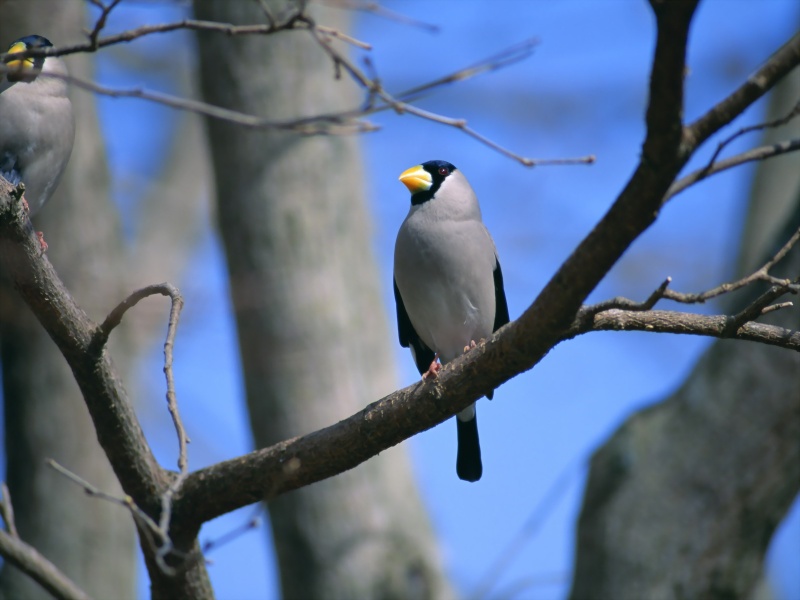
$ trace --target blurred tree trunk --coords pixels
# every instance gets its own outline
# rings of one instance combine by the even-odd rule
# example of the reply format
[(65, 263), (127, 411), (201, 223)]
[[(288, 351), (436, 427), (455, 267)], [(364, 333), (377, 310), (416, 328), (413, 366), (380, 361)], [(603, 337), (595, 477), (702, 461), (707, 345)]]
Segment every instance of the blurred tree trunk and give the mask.
[[(13, 289), (0, 277), (0, 350), (2, 365), (7, 475), (20, 536), (48, 558), (91, 595), (98, 598), (133, 599), (135, 590), (135, 538), (131, 520), (120, 507), (86, 496), (82, 490), (45, 465), (45, 458), (52, 458), (109, 493), (122, 493), (99, 443), (80, 392), (63, 357)], [(69, 167), (54, 197), (35, 218), (35, 228), (43, 230), (50, 246), (48, 256), (73, 294), (92, 317), (99, 318), (122, 298), (119, 278), (125, 270), (118, 269), (122, 248), (116, 213), (109, 202), (107, 170), (93, 96), (77, 91), (72, 97), (78, 132)], [(81, 41), (85, 24), (84, 3), (59, 0), (0, 0), (0, 44), (4, 48), (14, 39), (32, 33), (43, 34), (59, 45)], [(50, 598), (43, 590), (15, 568), (5, 565), (0, 575), (0, 595), (10, 599)], [(92, 63), (88, 54), (66, 59), (73, 74), (91, 79)], [(115, 331), (113, 342), (119, 351), (124, 334)]]
[[(771, 538), (800, 489), (800, 355), (782, 349), (734, 341), (717, 341), (709, 348), (683, 386), (669, 398), (632, 416), (594, 456), (579, 522), (576, 565), (571, 595), (572, 599), (750, 598), (763, 573), (763, 559)], [(740, 276), (754, 271), (780, 248), (800, 225), (800, 173), (796, 154), (760, 163), (751, 196), (740, 258)], [(800, 73), (795, 73), (774, 90), (768, 120), (787, 115), (800, 94)], [(760, 319), (797, 330), (800, 326), (800, 309), (796, 305)], [(800, 247), (796, 247), (773, 274), (793, 278), (800, 274)], [(768, 133), (767, 142), (798, 137), (800, 126), (796, 119), (792, 125)]]
[[(305, 137), (279, 132), (254, 132), (225, 123), (208, 121), (217, 188), (217, 212), (227, 258), (253, 433), (260, 447), (334, 423), (394, 389), (390, 330), (383, 311), (364, 195), (364, 175), (356, 137), (321, 136)], [(404, 449), (393, 449), (350, 472), (277, 498), (268, 504), (284, 599), (447, 598), (452, 592), (441, 568), (432, 532), (417, 493)], [(332, 62), (304, 31), (291, 31), (265, 37), (200, 35), (201, 85), (206, 102), (276, 119), (334, 111), (355, 106), (359, 100), (347, 79), (335, 80)], [(196, 17), (237, 24), (266, 22), (258, 2), (195, 0)], [(323, 24), (347, 30), (347, 13), (314, 7), (314, 14)], [(288, 5), (274, 0), (265, 3), (276, 16)]]

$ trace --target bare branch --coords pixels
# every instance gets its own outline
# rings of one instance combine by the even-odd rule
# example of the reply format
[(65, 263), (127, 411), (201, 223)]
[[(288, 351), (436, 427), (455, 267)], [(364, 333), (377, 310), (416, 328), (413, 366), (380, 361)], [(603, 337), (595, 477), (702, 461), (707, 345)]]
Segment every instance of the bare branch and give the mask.
[(3, 481), (0, 490), (1, 495), (0, 508), (0, 515), (5, 523), (10, 535), (15, 538), (19, 538), (16, 526), (13, 507), (10, 496), (10, 492), (5, 481)]
[(761, 314), (763, 315), (780, 310), (793, 307), (795, 303), (788, 301), (768, 306), (762, 309)]
[(792, 70), (800, 60), (800, 33), (796, 33), (793, 37), (777, 50), (748, 80), (729, 96), (720, 102), (693, 123), (684, 128), (684, 133), (683, 137), (686, 151), (691, 153), (717, 131), (737, 117), (749, 106), (773, 87), (775, 83)]
[(729, 331), (736, 332), (744, 325), (749, 322), (754, 320), (766, 312), (771, 312), (775, 310), (779, 307), (792, 306), (791, 302), (780, 305), (772, 306), (772, 303), (786, 293), (785, 286), (774, 286), (764, 293), (739, 312), (731, 317), (728, 326)]
[(164, 351), (165, 360), (163, 369), (165, 374), (167, 389), (166, 395), (168, 408), (175, 427), (179, 445), (179, 456), (178, 461), (179, 473), (170, 482), (167, 488), (161, 496), (161, 513), (156, 530), (161, 540), (157, 547), (156, 557), (163, 568), (169, 569), (166, 563), (166, 557), (175, 549), (168, 535), (172, 514), (172, 499), (188, 474), (188, 466), (187, 445), (190, 441), (184, 428), (178, 407), (172, 367), (173, 363), (173, 351), (179, 318), (184, 302), (179, 290), (167, 282), (148, 286), (134, 292), (114, 309), (96, 330), (94, 344), (102, 347), (106, 342), (111, 332), (121, 321), (125, 313), (143, 299), (156, 294), (167, 296), (172, 300)]
[(364, 50), (371, 50), (372, 46), (365, 42), (356, 39), (340, 31), (330, 27), (319, 25), (315, 26), (319, 32), (323, 35), (329, 36), (343, 41), (354, 46)]
[(613, 309), (622, 309), (632, 311), (646, 311), (652, 309), (659, 300), (665, 297), (665, 293), (672, 280), (672, 277), (667, 277), (657, 289), (643, 302), (638, 302), (622, 297), (618, 297), (589, 306), (584, 308), (584, 317), (588, 318), (598, 313)]
[[(243, 25), (237, 26), (232, 24), (188, 19), (169, 23), (142, 26), (116, 34), (81, 43), (53, 48), (42, 48), (30, 49), (23, 52), (13, 53), (13, 57), (20, 58), (39, 56), (61, 56), (79, 53), (90, 53), (102, 48), (129, 42), (150, 35), (161, 33), (168, 33), (181, 30), (219, 32), (230, 36), (237, 35), (266, 35), (275, 33), (279, 31), (307, 27), (298, 20), (302, 13), (296, 11), (290, 13), (283, 21), (266, 24)], [(0, 53), (0, 62), (4, 62), (10, 54), (6, 53)], [(120, 0), (114, 0), (115, 4)]]
[(637, 331), (694, 335), (699, 335), (723, 339), (731, 338), (762, 343), (800, 352), (800, 332), (773, 325), (752, 322), (749, 315), (744, 323), (738, 324), (736, 316), (718, 315), (711, 316), (669, 311), (655, 310), (643, 312), (613, 309), (595, 315), (590, 324), (578, 316), (573, 327), (564, 339), (592, 331)]
[[(346, 71), (353, 80), (367, 91), (368, 101), (363, 108), (343, 112), (282, 121), (275, 121), (207, 104), (200, 101), (142, 89), (114, 89), (74, 77), (45, 73), (40, 75), (61, 78), (82, 89), (111, 97), (136, 98), (234, 123), (248, 128), (286, 130), (305, 135), (362, 133), (378, 130), (377, 126), (361, 119), (367, 115), (390, 109), (401, 115), (407, 113), (429, 121), (456, 128), (480, 143), (526, 166), (590, 164), (596, 161), (593, 155), (575, 158), (537, 159), (522, 156), (493, 141), (469, 126), (464, 119), (451, 118), (424, 110), (410, 104), (410, 100), (441, 86), (505, 67), (528, 57), (538, 42), (534, 39), (526, 40), (476, 64), (393, 96), (384, 89), (377, 77), (370, 78), (344, 54), (332, 46), (330, 39), (335, 38), (368, 50), (369, 45), (331, 28), (319, 25), (301, 9), (277, 25), (272, 19), (269, 24), (239, 26), (208, 21), (188, 20), (158, 25), (144, 26), (105, 38), (91, 40), (87, 43), (57, 48), (27, 50), (20, 53), (13, 53), (15, 57), (60, 55), (93, 51), (99, 48), (133, 40), (147, 35), (184, 29), (196, 31), (214, 31), (232, 35), (266, 34), (285, 29), (306, 29), (332, 60), (337, 80), (341, 70)], [(6, 54), (0, 54), (0, 74), (7, 69), (2, 62)], [(99, 19), (95, 30), (103, 29)], [(114, 3), (103, 10), (111, 11)], [(376, 97), (381, 104), (375, 104)]]
[(152, 531), (157, 532), (159, 527), (154, 520), (137, 506), (135, 502), (130, 496), (126, 495), (121, 498), (111, 494), (104, 492), (89, 482), (52, 459), (48, 459), (46, 464), (57, 472), (82, 488), (88, 496), (107, 501), (111, 503), (116, 504), (131, 511), (136, 521), (143, 523)]
[[(330, 57), (337, 69), (342, 68), (350, 75), (353, 80), (366, 90), (371, 101), (376, 97), (386, 104), (381, 109), (390, 108), (400, 115), (407, 113), (420, 118), (459, 129), (467, 135), (498, 152), (527, 166), (550, 164), (591, 164), (596, 160), (594, 156), (575, 158), (548, 160), (537, 160), (522, 156), (500, 145), (467, 126), (466, 120), (448, 117), (430, 112), (398, 99), (386, 91), (376, 79), (371, 79), (344, 54), (335, 49), (319, 32), (310, 17), (305, 16), (301, 18), (310, 24), (309, 30), (317, 43)], [(517, 45), (512, 49), (500, 54), (499, 60), (493, 60), (461, 70), (450, 76), (438, 79), (431, 83), (411, 89), (405, 94), (413, 96), (423, 91), (458, 80), (462, 80), (480, 73), (495, 69), (516, 60), (509, 59), (509, 54), (516, 54), (520, 48), (527, 50), (533, 44), (529, 41), (526, 45)]]
[[(178, 464), (181, 475), (188, 470), (186, 451), (186, 446), (189, 440), (184, 429), (177, 405), (172, 367), (173, 361), (173, 351), (179, 316), (184, 304), (183, 299), (178, 289), (171, 284), (165, 283), (149, 285), (134, 292), (111, 311), (104, 321), (95, 331), (95, 338), (92, 343), (97, 347), (101, 347), (105, 345), (112, 330), (119, 325), (125, 313), (145, 298), (155, 295), (162, 295), (171, 298), (171, 307), (168, 325), (168, 330), (164, 348), (165, 361), (164, 370), (166, 379), (168, 408), (173, 420), (179, 440), (179, 455)], [(175, 485), (174, 480), (170, 486)]]
[(54, 597), (63, 600), (90, 600), (90, 597), (56, 567), (35, 549), (10, 533), (0, 530), (0, 553), (7, 562), (13, 565), (28, 575)]
[(412, 18), (382, 6), (376, 2), (360, 2), (356, 0), (325, 0), (325, 3), (334, 7), (366, 12), (403, 24), (426, 30), (432, 33), (438, 33), (441, 28), (437, 25), (425, 22)]
[(762, 281), (772, 284), (778, 297), (788, 292), (797, 294), (800, 290), (800, 284), (787, 279), (775, 278), (769, 274), (769, 270), (782, 259), (800, 239), (800, 229), (798, 229), (775, 255), (760, 268), (751, 274), (736, 281), (722, 284), (707, 291), (694, 294), (677, 292), (670, 290), (664, 290), (662, 297), (678, 302), (690, 304), (695, 303), (703, 303), (720, 295), (738, 290), (757, 281)]
[(711, 176), (729, 169), (749, 162), (768, 159), (800, 149), (800, 139), (793, 139), (759, 147), (706, 166), (691, 173), (672, 184), (664, 197), (664, 204), (689, 187)]
[(99, 0), (90, 0), (91, 4), (99, 8), (101, 12), (96, 21), (93, 29), (88, 35), (90, 45), (93, 50), (96, 50), (98, 46), (98, 37), (105, 26), (109, 15), (121, 0), (112, 0), (109, 5), (105, 5)]
[(161, 283), (144, 287), (132, 293), (112, 310), (100, 326), (95, 331), (93, 343), (101, 347), (106, 344), (113, 329), (119, 325), (124, 315), (127, 311), (135, 306), (142, 300), (148, 297), (158, 294), (172, 298), (174, 305), (177, 298), (181, 305), (183, 302), (177, 289), (169, 283)]
[[(165, 557), (167, 553), (176, 551), (167, 529), (163, 529), (144, 511), (140, 508), (132, 497), (128, 495), (120, 497), (104, 492), (81, 477), (53, 460), (48, 458), (47, 465), (74, 483), (80, 486), (88, 496), (103, 500), (120, 506), (129, 511), (132, 517), (139, 527), (139, 531), (143, 532), (155, 555), (156, 560), (163, 573), (170, 575), (176, 574), (176, 569), (167, 564)], [(162, 552), (166, 548), (167, 552)]]
[[(146, 516), (160, 513), (163, 494), (169, 487), (174, 476), (160, 467), (151, 452), (126, 393), (98, 339), (98, 325), (91, 321), (77, 305), (58, 278), (47, 257), (40, 255), (38, 241), (29, 223), (13, 199), (11, 186), (0, 178), (0, 265), (55, 343), (70, 366), (81, 391), (94, 424), (98, 439), (125, 492)], [(137, 519), (140, 533), (149, 541), (142, 546), (152, 583), (169, 597), (186, 597), (197, 592), (199, 584), (206, 593), (210, 588), (202, 561), (182, 561), (180, 570), (168, 575), (163, 568), (163, 557), (155, 555), (159, 545), (154, 543), (152, 529)], [(175, 547), (170, 557), (188, 557), (196, 548), (196, 531), (171, 527), (170, 538)]]
[(246, 533), (261, 526), (263, 508), (259, 505), (253, 515), (244, 523), (225, 533), (217, 538), (208, 540), (202, 544), (202, 551), (204, 555), (229, 543), (236, 540)]
[(742, 128), (719, 143), (717, 148), (708, 162), (706, 169), (710, 169), (713, 165), (720, 154), (725, 147), (738, 138), (750, 132), (762, 131), (767, 129), (780, 127), (788, 123), (794, 118), (800, 114), (800, 100), (791, 111), (783, 117), (766, 122)]
[(526, 40), (502, 50), (496, 54), (486, 58), (474, 64), (432, 81), (395, 94), (395, 98), (404, 102), (409, 102), (421, 98), (423, 93), (438, 87), (452, 83), (467, 80), (487, 72), (498, 70), (529, 58), (533, 54), (533, 50), (539, 43), (539, 39), (534, 37)]
[(179, 472), (172, 480), (161, 498), (161, 514), (159, 522), (159, 528), (166, 541), (158, 551), (156, 556), (164, 561), (169, 553), (174, 549), (168, 534), (172, 515), (172, 504), (175, 493), (179, 490), (188, 474), (188, 468), (187, 445), (189, 440), (182, 422), (177, 403), (172, 369), (174, 344), (180, 312), (183, 306), (183, 299), (176, 288), (168, 284), (161, 284), (167, 286), (166, 289), (172, 301), (167, 336), (164, 346), (165, 363), (164, 368), (167, 384), (167, 398), (168, 408), (174, 424), (179, 444), (179, 456), (178, 460)]

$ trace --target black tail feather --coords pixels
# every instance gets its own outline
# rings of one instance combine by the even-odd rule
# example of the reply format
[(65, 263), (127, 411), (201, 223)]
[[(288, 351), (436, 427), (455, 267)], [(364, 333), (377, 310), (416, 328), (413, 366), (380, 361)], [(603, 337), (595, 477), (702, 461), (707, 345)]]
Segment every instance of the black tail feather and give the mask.
[(467, 421), (462, 421), (456, 417), (457, 425), (457, 436), (458, 440), (457, 461), (456, 469), (459, 478), (463, 480), (472, 482), (477, 481), (482, 477), (482, 465), (478, 431), (477, 424), (477, 418), (475, 417)]

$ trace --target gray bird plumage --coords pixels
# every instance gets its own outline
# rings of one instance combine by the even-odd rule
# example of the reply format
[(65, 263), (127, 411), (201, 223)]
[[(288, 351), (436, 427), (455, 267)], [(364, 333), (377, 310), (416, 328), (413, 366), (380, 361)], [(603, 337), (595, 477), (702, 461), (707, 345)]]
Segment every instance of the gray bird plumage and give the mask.
[[(412, 206), (398, 233), (394, 258), (394, 286), (401, 346), (410, 347), (420, 373), (425, 373), (437, 353), (443, 365), (459, 356), (471, 342), (487, 338), (509, 320), (501, 271), (494, 243), (483, 222), (475, 193), (464, 175), (451, 164), (443, 161), (430, 161), (404, 172), (400, 178), (412, 193)], [(457, 415), (458, 443), (457, 471), (460, 478), (471, 481), (479, 480), (482, 469), (475, 408), (474, 404)]]
[[(25, 198), (32, 214), (39, 210), (50, 197), (57, 186), (70, 157), (74, 140), (75, 128), (72, 107), (67, 94), (67, 84), (63, 79), (45, 76), (36, 72), (39, 68), (43, 74), (67, 75), (67, 71), (63, 61), (56, 57), (47, 57), (43, 59), (14, 60), (6, 66), (15, 68), (6, 73), (0, 73), (0, 175), (14, 184), (25, 183)], [(48, 39), (38, 36), (28, 36), (13, 43), (8, 52), (52, 46)]]

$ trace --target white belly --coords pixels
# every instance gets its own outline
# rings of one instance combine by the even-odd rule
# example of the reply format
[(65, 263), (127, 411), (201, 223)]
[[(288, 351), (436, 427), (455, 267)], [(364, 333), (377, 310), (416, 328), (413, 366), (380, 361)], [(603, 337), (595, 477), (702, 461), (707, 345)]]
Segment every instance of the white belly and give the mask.
[(494, 246), (482, 223), (475, 221), (436, 223), (438, 231), (421, 236), (414, 229), (414, 223), (405, 223), (398, 237), (395, 253), (395, 278), (407, 312), (414, 329), (425, 344), (440, 355), (441, 362), (445, 363), (462, 354), (465, 346), (491, 336), (495, 314), (495, 298), (493, 274), (495, 263)]

